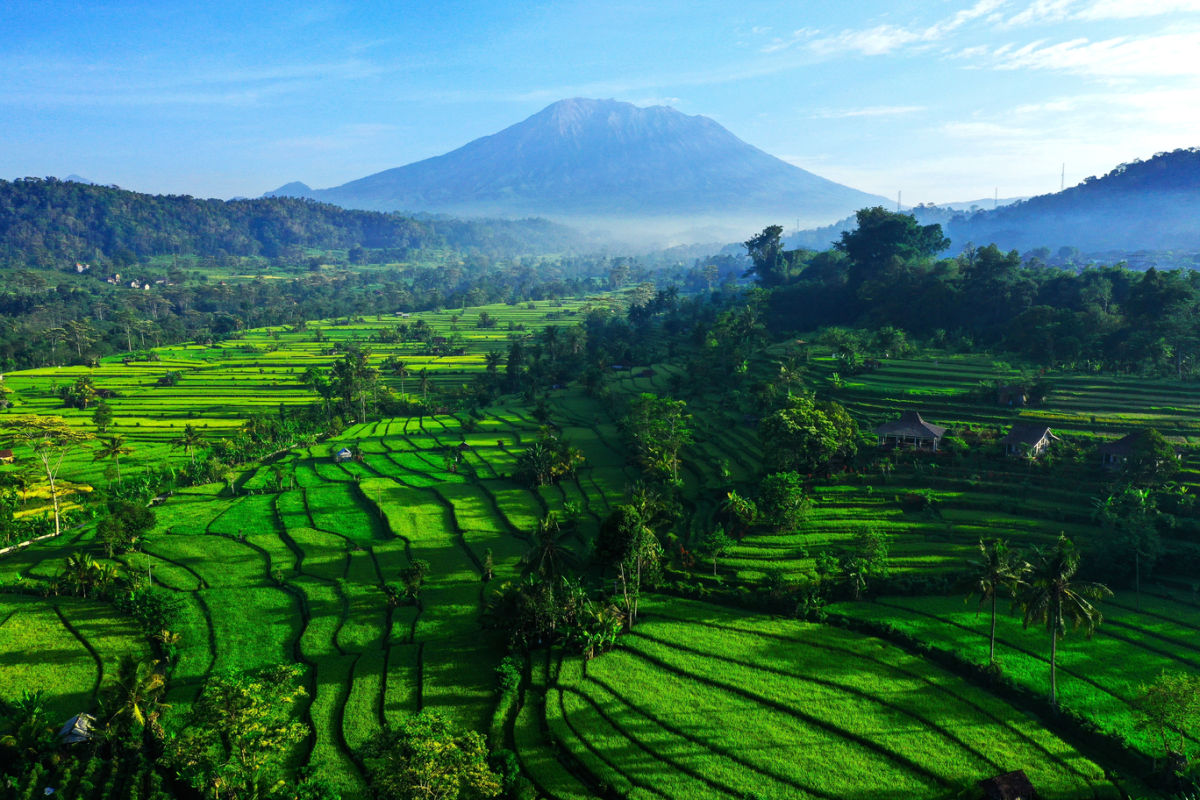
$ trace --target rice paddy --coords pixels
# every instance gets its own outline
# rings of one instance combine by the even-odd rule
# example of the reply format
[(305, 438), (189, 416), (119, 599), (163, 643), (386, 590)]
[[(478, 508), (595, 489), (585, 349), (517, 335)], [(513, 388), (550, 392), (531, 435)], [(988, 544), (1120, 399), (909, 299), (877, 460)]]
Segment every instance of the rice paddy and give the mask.
[[(292, 759), (333, 779), (350, 798), (367, 792), (356, 750), (374, 734), (420, 708), (439, 708), (460, 727), (487, 731), (496, 708), (495, 671), (501, 652), (479, 627), (485, 559), (491, 554), (497, 583), (517, 577), (536, 522), (548, 512), (580, 514), (572, 545), (586, 553), (600, 522), (641, 476), (626, 458), (613, 411), (621, 397), (648, 390), (666, 395), (677, 365), (659, 364), (608, 376), (609, 400), (592, 399), (573, 386), (549, 392), (549, 417), (587, 462), (563, 483), (533, 491), (512, 480), (517, 456), (540, 432), (528, 409), (510, 397), (474, 416), (449, 413), (369, 421), (244, 468), (233, 483), (187, 487), (156, 508), (157, 524), (138, 550), (117, 560), (181, 600), (174, 631), (182, 637), (167, 699), (180, 715), (209, 674), (291, 661), (304, 665), (309, 696), (303, 713), (315, 732)], [(644, 618), (612, 651), (589, 661), (557, 651), (534, 651), (512, 714), (500, 727), (536, 797), (626, 797), (950, 798), (973, 790), (976, 780), (1023, 768), (1046, 798), (1119, 797), (1118, 780), (1095, 759), (986, 689), (880, 639), (836, 628), (655, 595), (644, 601)], [(1061, 531), (1084, 541), (1092, 527), (1090, 504), (1108, 477), (1093, 463), (1040, 464), (980, 454), (899, 462), (888, 472), (865, 469), (813, 480), (814, 509), (795, 531), (750, 533), (718, 562), (720, 581), (753, 592), (768, 575), (810, 576), (818, 553), (842, 546), (865, 524), (882, 527), (891, 539), (891, 569), (898, 575), (950, 574), (961, 567), (982, 536), (1004, 536), (1024, 546), (1051, 542)], [(484, 353), (504, 348), (509, 327), (573, 323), (587, 300), (561, 306), (487, 307), (501, 329), (470, 329), (480, 309), (420, 315), (443, 336), (463, 330), (465, 355), (434, 358), (408, 345), (371, 342), (396, 319), (311, 323), (306, 331), (262, 330), (218, 347), (161, 348), (158, 362), (106, 363), (88, 371), (97, 386), (114, 390), (115, 427), (134, 447), (123, 471), (188, 457), (168, 444), (187, 423), (198, 425), (211, 442), (239, 427), (250, 412), (318, 402), (299, 377), (307, 366), (332, 363), (331, 342), (371, 344), (374, 360), (397, 354), (442, 387), (459, 385), (484, 369)], [(1013, 374), (981, 357), (895, 360), (832, 391), (866, 430), (908, 408), (953, 429), (993, 430), (1021, 418), (1047, 419), (1057, 432), (1084, 440), (1152, 424), (1186, 446), (1200, 435), (1199, 393), (1184, 385), (1062, 375), (1043, 407), (1018, 411), (969, 398), (977, 382)], [(1123, 594), (1105, 608), (1106, 620), (1093, 642), (1069, 637), (1063, 644), (1060, 681), (1064, 705), (1147, 751), (1146, 735), (1135, 732), (1130, 704), (1139, 686), (1165, 668), (1200, 668), (1200, 601), (1177, 590), (1174, 597), (1143, 595), (1139, 612)], [(64, 718), (93, 703), (122, 655), (145, 656), (150, 647), (111, 607), (93, 600), (0, 594), (0, 697), (42, 687)], [(733, 405), (697, 414), (695, 441), (682, 452), (683, 546), (695, 552), (730, 485), (751, 491), (764, 456), (752, 422)], [(984, 627), (960, 598), (886, 597), (877, 602), (838, 604), (835, 613), (884, 623), (975, 661), (986, 658)], [(0, 559), (0, 585), (40, 586), (54, 578), (73, 551), (99, 551), (89, 526)], [(62, 410), (53, 389), (86, 370), (32, 370), (4, 376), (22, 413), (57, 413), (91, 430), (90, 412)], [(1006, 675), (1033, 689), (1045, 680), (1044, 638), (1005, 619), (999, 647)], [(417, 560), (431, 566), (417, 603), (391, 605), (383, 588)], [(104, 483), (103, 468), (84, 455), (68, 463), (63, 475), (82, 483)], [(906, 511), (898, 496), (927, 492), (938, 513)], [(692, 551), (695, 582), (709, 582), (712, 562)], [(825, 381), (833, 362), (817, 357), (808, 370), (812, 381)], [(184, 374), (173, 387), (155, 385), (167, 368)], [(334, 457), (345, 446), (362, 454), (348, 461)], [(1182, 480), (1196, 480), (1189, 452)]]

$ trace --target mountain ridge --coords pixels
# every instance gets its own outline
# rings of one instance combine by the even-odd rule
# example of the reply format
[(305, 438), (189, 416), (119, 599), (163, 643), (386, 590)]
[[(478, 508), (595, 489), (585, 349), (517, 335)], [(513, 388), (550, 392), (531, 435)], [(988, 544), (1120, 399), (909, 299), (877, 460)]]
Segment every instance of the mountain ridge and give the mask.
[(830, 181), (751, 146), (708, 117), (687, 115), (666, 106), (638, 107), (621, 101), (574, 98), (554, 103), (522, 121), (443, 154), (324, 189), (311, 189), (297, 181), (275, 190), (272, 194), (295, 194), (351, 208), (388, 211), (426, 211), (469, 215), (540, 216), (573, 222), (585, 218), (608, 222), (669, 218), (692, 223), (723, 219), (758, 227), (784, 218), (831, 222), (863, 206), (886, 202), (884, 198)]
[(1200, 249), (1200, 148), (1191, 148), (1159, 153), (1149, 159), (1120, 164), (1104, 176), (1094, 176), (1061, 191), (1032, 197), (994, 210), (955, 215), (946, 222), (947, 234), (959, 245), (971, 240), (977, 244), (994, 242), (1003, 249), (1017, 249), (1073, 247), (1088, 253), (1129, 252), (1144, 250)]

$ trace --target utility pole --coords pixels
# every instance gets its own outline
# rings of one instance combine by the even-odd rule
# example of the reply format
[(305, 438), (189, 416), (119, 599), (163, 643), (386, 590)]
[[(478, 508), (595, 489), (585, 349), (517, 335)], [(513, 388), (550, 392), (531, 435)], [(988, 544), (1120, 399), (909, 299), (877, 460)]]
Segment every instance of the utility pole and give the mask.
[(1060, 192), (1065, 190), (1065, 162), (1063, 162), (1062, 167), (1060, 178)]
[(994, 209), (998, 208), (998, 187), (994, 187), (994, 205), (993, 207)]
[(902, 191), (898, 189), (897, 208), (897, 212), (901, 212), (901, 203)]

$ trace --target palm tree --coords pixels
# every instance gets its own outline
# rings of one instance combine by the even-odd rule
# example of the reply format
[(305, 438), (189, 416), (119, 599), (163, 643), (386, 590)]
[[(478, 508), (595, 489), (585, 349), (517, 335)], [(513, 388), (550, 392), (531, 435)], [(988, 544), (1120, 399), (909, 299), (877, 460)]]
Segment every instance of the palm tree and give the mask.
[(202, 435), (192, 424), (186, 424), (181, 435), (170, 442), (171, 448), (183, 448), (188, 454), (192, 464), (195, 464), (194, 450), (203, 443)]
[(15, 753), (18, 758), (32, 763), (56, 749), (60, 743), (46, 709), (46, 700), (41, 690), (23, 690), (21, 698), (7, 702), (7, 732), (0, 736), (0, 747)]
[(1050, 700), (1052, 707), (1057, 707), (1056, 665), (1057, 641), (1065, 635), (1068, 621), (1075, 628), (1083, 627), (1089, 638), (1102, 620), (1102, 614), (1092, 603), (1113, 594), (1107, 587), (1099, 583), (1072, 581), (1079, 565), (1079, 555), (1072, 542), (1061, 534), (1053, 549), (1035, 549), (1029, 578), (1022, 596), (1025, 628), (1034, 623), (1044, 625), (1051, 638), (1050, 669)]
[(998, 539), (988, 542), (981, 539), (979, 543), (980, 557), (972, 563), (972, 574), (969, 580), (971, 596), (979, 595), (979, 608), (990, 601), (991, 622), (989, 643), (989, 663), (995, 663), (995, 640), (997, 609), (997, 597), (1002, 589), (1013, 595), (1024, 582), (1024, 575), (1029, 569), (1029, 565), (1018, 558), (1010, 549), (1006, 540)]
[(127, 657), (121, 663), (111, 702), (112, 711), (108, 723), (124, 722), (129, 730), (149, 730), (158, 733), (157, 722), (161, 712), (166, 706), (159, 702), (166, 684), (165, 677), (159, 667), (161, 662), (157, 660), (137, 662)]
[(119, 460), (122, 455), (127, 455), (133, 452), (132, 448), (125, 446), (125, 437), (120, 434), (101, 439), (101, 443), (94, 455), (94, 462), (106, 459), (112, 459), (115, 465), (118, 484), (122, 483)]
[(522, 557), (523, 575), (535, 575), (552, 583), (562, 576), (567, 568), (573, 566), (577, 560), (575, 554), (565, 547), (567, 533), (561, 526), (556, 513), (552, 512), (538, 522), (536, 530), (533, 535), (531, 549)]
[(423, 396), (423, 402), (428, 403), (428, 392), (430, 380), (428, 374), (427, 369), (422, 369), (419, 374), (419, 388)]
[(406, 379), (410, 373), (408, 365), (405, 361), (397, 360), (393, 366), (394, 373), (400, 378), (401, 386), (401, 394), (406, 395)]
[(76, 594), (86, 598), (88, 590), (96, 583), (98, 565), (90, 555), (78, 552), (69, 555), (65, 560), (64, 569), (64, 577), (74, 587)]

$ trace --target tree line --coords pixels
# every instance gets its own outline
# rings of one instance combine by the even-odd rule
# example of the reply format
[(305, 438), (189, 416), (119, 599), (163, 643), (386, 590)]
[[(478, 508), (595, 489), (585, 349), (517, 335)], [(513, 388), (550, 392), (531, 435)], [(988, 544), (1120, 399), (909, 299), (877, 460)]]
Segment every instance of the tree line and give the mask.
[(1045, 366), (1130, 373), (1153, 372), (1182, 379), (1196, 376), (1200, 366), (1200, 273), (1190, 270), (1136, 272), (1118, 265), (1078, 270), (1023, 261), (1017, 252), (968, 243), (956, 258), (938, 257), (950, 244), (938, 224), (922, 225), (912, 216), (875, 207), (857, 212), (857, 229), (842, 234), (829, 251), (783, 250), (780, 226), (771, 226), (745, 243), (752, 261), (750, 273), (770, 293), (764, 316), (772, 332), (809, 331), (825, 326), (848, 325), (875, 328), (890, 326), (964, 352), (984, 347), (1006, 350)]

